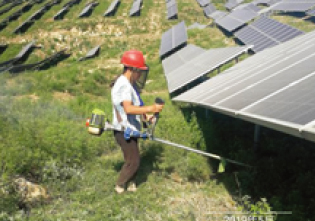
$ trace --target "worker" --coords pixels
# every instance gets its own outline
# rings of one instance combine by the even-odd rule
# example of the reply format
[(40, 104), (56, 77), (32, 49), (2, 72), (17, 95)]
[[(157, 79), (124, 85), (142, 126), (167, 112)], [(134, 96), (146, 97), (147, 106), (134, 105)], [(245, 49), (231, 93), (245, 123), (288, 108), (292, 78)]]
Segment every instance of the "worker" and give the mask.
[(155, 121), (153, 113), (161, 112), (164, 106), (160, 104), (156, 104), (145, 106), (140, 97), (140, 94), (145, 85), (149, 69), (145, 62), (145, 61), (142, 51), (131, 50), (126, 52), (122, 55), (121, 62), (124, 65), (122, 74), (117, 77), (112, 83), (111, 96), (113, 107), (113, 116), (114, 136), (123, 153), (124, 161), (120, 174), (116, 183), (115, 190), (118, 193), (122, 193), (126, 190), (135, 192), (137, 190), (136, 183), (136, 176), (140, 163), (140, 156), (138, 138), (132, 138), (129, 140), (125, 140), (123, 130), (129, 127), (133, 130), (141, 131), (141, 119)]

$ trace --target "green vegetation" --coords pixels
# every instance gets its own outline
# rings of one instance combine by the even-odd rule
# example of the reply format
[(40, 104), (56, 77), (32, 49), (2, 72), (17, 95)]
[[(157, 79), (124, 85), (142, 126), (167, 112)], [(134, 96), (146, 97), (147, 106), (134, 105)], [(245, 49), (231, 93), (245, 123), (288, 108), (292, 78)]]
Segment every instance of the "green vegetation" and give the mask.
[[(315, 204), (314, 144), (277, 132), (262, 128), (258, 151), (253, 151), (254, 125), (210, 111), (207, 117), (204, 108), (187, 104), (172, 102), (169, 96), (159, 55), (160, 40), (162, 33), (183, 19), (188, 27), (195, 22), (209, 24), (196, 0), (178, 1), (179, 20), (166, 21), (165, 1), (144, 1), (141, 17), (128, 17), (132, 0), (122, 1), (116, 15), (106, 18), (102, 16), (112, 1), (100, 2), (90, 17), (78, 19), (78, 15), (88, 0), (84, 0), (79, 5), (74, 5), (61, 21), (53, 21), (53, 17), (65, 2), (54, 6), (48, 11), (23, 34), (15, 35), (11, 32), (28, 17), (47, 2), (37, 4), (29, 11), (1, 31), (0, 41), (10, 45), (0, 56), (0, 62), (13, 58), (25, 44), (33, 40), (43, 48), (35, 49), (25, 63), (32, 63), (41, 60), (66, 47), (71, 54), (69, 58), (46, 70), (25, 72), (17, 75), (2, 72), (0, 79), (0, 220), (26, 220), (23, 210), (30, 210), (29, 220), (98, 220), (228, 220), (224, 212), (239, 211), (255, 213), (256, 217), (272, 211), (292, 211), (292, 215), (274, 215), (275, 220), (297, 221), (313, 220)], [(253, 169), (246, 169), (228, 164), (225, 173), (217, 173), (219, 161), (150, 141), (141, 141), (141, 165), (138, 178), (139, 188), (137, 192), (118, 195), (113, 190), (123, 159), (122, 155), (111, 133), (107, 132), (100, 137), (90, 136), (83, 124), (94, 108), (102, 108), (111, 120), (112, 112), (109, 83), (121, 72), (120, 57), (124, 51), (133, 48), (142, 50), (146, 56), (150, 71), (148, 82), (142, 96), (145, 103), (151, 104), (158, 95), (167, 102), (156, 130), (156, 136), (168, 140), (253, 165)], [(189, 43), (208, 49), (236, 45), (232, 36), (227, 36), (214, 26), (203, 30), (196, 29), (188, 30)], [(33, 205), (21, 202), (12, 181), (17, 175), (44, 186), (50, 195), (50, 200)], [(314, 23), (304, 18), (275, 14), (275, 19), (306, 31), (315, 29)], [(101, 45), (100, 55), (93, 59), (77, 62), (95, 45)], [(213, 1), (218, 9), (224, 9), (224, 0)], [(222, 66), (221, 71), (233, 66), (234, 62)], [(241, 55), (240, 60), (246, 59), (247, 55)], [(208, 76), (217, 75), (216, 70)], [(17, 11), (22, 5), (11, 10)], [(5, 18), (9, 12), (0, 17)]]

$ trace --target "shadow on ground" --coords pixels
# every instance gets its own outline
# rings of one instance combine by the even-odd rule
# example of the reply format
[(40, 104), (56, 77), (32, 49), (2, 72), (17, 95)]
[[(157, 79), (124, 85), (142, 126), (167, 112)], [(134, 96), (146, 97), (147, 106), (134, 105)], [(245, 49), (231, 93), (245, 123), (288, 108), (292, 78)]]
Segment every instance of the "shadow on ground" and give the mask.
[[(229, 164), (227, 165), (226, 172), (220, 174), (216, 174), (209, 179), (214, 179), (219, 183), (223, 183), (233, 198), (237, 201), (241, 203), (243, 196), (250, 196), (253, 203), (261, 200), (261, 198), (266, 198), (273, 211), (292, 211), (292, 215), (278, 215), (276, 219), (282, 221), (312, 220), (315, 215), (314, 207), (315, 209), (315, 147), (314, 143), (279, 132), (266, 128), (261, 128), (260, 133), (260, 138), (258, 146), (254, 150), (254, 124), (221, 114), (209, 110), (207, 114), (204, 108), (193, 106), (181, 108), (182, 113), (188, 122), (194, 111), (197, 117), (198, 123), (205, 139), (208, 152), (214, 153), (230, 159), (236, 160), (253, 166), (252, 170)], [(214, 171), (216, 171), (219, 161), (210, 159), (209, 162)]]
[[(153, 171), (158, 170), (157, 166), (156, 166), (160, 159), (163, 153), (163, 149), (161, 145), (156, 143), (151, 143), (146, 145), (145, 145), (141, 154), (141, 160), (139, 169), (137, 173), (137, 177), (136, 179), (137, 185), (141, 185), (141, 184), (146, 182), (148, 178), (148, 177)], [(114, 169), (119, 173), (124, 163), (124, 161), (120, 161), (115, 164), (114, 165)]]

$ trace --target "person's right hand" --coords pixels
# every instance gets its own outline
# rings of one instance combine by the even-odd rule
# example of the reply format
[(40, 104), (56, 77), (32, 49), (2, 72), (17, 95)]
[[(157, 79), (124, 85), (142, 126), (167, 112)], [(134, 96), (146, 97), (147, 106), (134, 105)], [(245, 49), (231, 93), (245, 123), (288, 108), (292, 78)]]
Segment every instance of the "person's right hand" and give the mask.
[(164, 104), (154, 104), (150, 106), (152, 107), (151, 108), (150, 112), (155, 113), (161, 112), (164, 106)]

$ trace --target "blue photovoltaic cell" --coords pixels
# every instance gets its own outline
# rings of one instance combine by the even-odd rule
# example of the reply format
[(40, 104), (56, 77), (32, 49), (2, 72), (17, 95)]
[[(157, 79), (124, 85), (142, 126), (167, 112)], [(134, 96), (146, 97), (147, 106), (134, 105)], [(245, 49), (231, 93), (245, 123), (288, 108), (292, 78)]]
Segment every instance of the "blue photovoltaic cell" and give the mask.
[(303, 34), (304, 32), (285, 24), (279, 22), (269, 18), (263, 16), (258, 19), (248, 26), (243, 28), (233, 34), (237, 37), (237, 38), (245, 44), (250, 45), (254, 45), (253, 51), (258, 52), (286, 41), (296, 37)]

